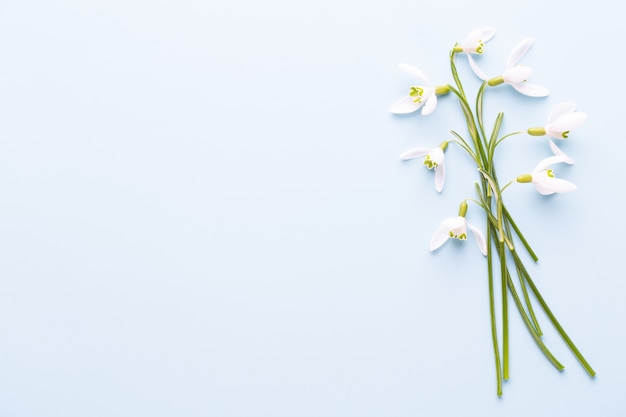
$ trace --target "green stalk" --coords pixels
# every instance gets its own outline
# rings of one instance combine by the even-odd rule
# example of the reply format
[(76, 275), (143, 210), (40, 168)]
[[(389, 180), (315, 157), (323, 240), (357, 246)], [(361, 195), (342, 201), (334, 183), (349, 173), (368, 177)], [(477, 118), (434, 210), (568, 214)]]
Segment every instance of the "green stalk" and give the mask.
[[(506, 278), (507, 286), (511, 294), (517, 308), (517, 309), (533, 339), (541, 351), (557, 370), (561, 371), (564, 367), (545, 345), (533, 326), (526, 312), (511, 278), (508, 269), (506, 269)], [(495, 230), (492, 229), (492, 235), (495, 235)], [(515, 258), (515, 253), (513, 252), (514, 256)]]
[(455, 59), (455, 55), (456, 55), (454, 51), (450, 51), (450, 59), (451, 71), (457, 87), (464, 98), (465, 98), (465, 93), (463, 89), (462, 84), (458, 75), (458, 72), (456, 68)]
[[(522, 290), (523, 295), (526, 306), (534, 327), (538, 335), (541, 336), (542, 332), (539, 324), (535, 315), (530, 298), (528, 294), (527, 286), (525, 281), (523, 278), (522, 272), (519, 264), (515, 261), (515, 266)], [(509, 223), (507, 222), (505, 223), (506, 231), (506, 235), (512, 239), (512, 236)]]
[(507, 218), (508, 222), (516, 233), (518, 237), (534, 261), (537, 262), (538, 258), (537, 256), (530, 246), (511, 216), (505, 206), (503, 204), (503, 213)]
[(524, 276), (531, 289), (548, 317), (559, 334), (588, 374), (592, 377), (596, 375), (595, 371), (587, 361), (560, 324), (545, 301), (528, 273), (519, 259), (518, 255), (514, 253), (513, 255), (517, 262), (519, 262)]
[(538, 334), (534, 330), (530, 321), (523, 308), (523, 306), (515, 288), (512, 280), (508, 274), (507, 279), (509, 289), (512, 295), (519, 312), (526, 326), (534, 340), (540, 349), (557, 370), (562, 371), (564, 367), (556, 358), (545, 345)]
[(492, 340), (494, 351), (496, 372), (497, 390), (497, 395), (502, 397), (502, 378), (501, 363), (500, 359), (498, 341), (496, 320), (494, 290), (493, 269), (493, 260), (491, 248), (492, 248), (491, 239), (491, 227), (488, 220), (486, 227), (487, 227), (487, 252), (488, 274), (489, 289), (490, 311)]
[(502, 305), (503, 349), (503, 379), (508, 381), (509, 375), (509, 348), (508, 309), (508, 305), (507, 278), (508, 270), (506, 264), (505, 248), (503, 243), (497, 243), (499, 253), (501, 269), (502, 287)]

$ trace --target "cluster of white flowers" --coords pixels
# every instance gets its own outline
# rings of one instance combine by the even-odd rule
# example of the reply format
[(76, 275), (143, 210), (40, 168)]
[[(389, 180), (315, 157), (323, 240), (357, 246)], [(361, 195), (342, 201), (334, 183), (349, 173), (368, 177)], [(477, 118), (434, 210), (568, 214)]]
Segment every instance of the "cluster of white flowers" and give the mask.
[[(527, 133), (532, 136), (547, 136), (550, 149), (554, 155), (541, 161), (530, 174), (522, 174), (515, 179), (519, 183), (532, 183), (540, 194), (562, 193), (575, 190), (576, 186), (568, 181), (555, 177), (553, 170), (547, 167), (557, 163), (573, 164), (573, 159), (566, 155), (555, 143), (553, 139), (563, 140), (567, 138), (571, 130), (579, 126), (586, 118), (586, 113), (577, 112), (573, 103), (561, 103), (552, 110), (545, 126), (528, 128)], [(495, 34), (495, 29), (491, 28), (473, 30), (462, 43), (457, 43), (453, 49), (453, 53), (464, 53), (468, 58), (472, 71), (491, 88), (503, 84), (508, 84), (521, 94), (532, 97), (545, 97), (550, 93), (546, 88), (526, 82), (532, 73), (532, 68), (518, 64), (532, 46), (532, 39), (526, 38), (514, 47), (507, 61), (504, 71), (499, 75), (488, 78), (473, 59), (472, 54), (483, 54), (485, 45)], [(390, 111), (395, 114), (405, 114), (414, 112), (420, 109), (423, 116), (429, 115), (437, 108), (438, 96), (448, 94), (452, 87), (448, 84), (432, 86), (426, 76), (420, 69), (408, 64), (399, 64), (400, 68), (417, 78), (422, 84), (410, 86), (408, 95), (392, 104)], [(431, 251), (437, 249), (449, 238), (466, 239), (466, 227), (472, 231), (482, 253), (486, 255), (485, 239), (481, 230), (466, 222), (465, 211), (461, 215), (444, 220), (436, 232), (430, 244)], [(448, 140), (437, 147), (415, 147), (403, 153), (399, 159), (408, 160), (424, 156), (423, 165), (435, 172), (435, 188), (437, 192), (442, 192), (445, 181), (445, 168), (444, 161)]]

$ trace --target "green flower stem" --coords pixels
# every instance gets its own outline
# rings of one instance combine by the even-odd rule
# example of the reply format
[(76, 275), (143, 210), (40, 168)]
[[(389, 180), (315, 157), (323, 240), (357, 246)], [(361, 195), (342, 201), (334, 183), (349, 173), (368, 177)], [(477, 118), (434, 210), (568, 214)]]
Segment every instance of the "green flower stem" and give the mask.
[(512, 280), (509, 274), (507, 278), (508, 287), (512, 295), (519, 312), (529, 332), (540, 349), (557, 370), (562, 371), (564, 367), (545, 345), (542, 340), (540, 336), (536, 333), (528, 317), (523, 308), (523, 306), (515, 288)]
[[(488, 150), (489, 148), (489, 144), (487, 141), (487, 137), (484, 130), (483, 115), (483, 100), (486, 83), (485, 81), (479, 89), (476, 98), (476, 116), (478, 123), (478, 125), (483, 142), (483, 147)], [(487, 163), (486, 167), (490, 172), (491, 168), (492, 158), (488, 158), (486, 162)], [(495, 128), (491, 135), (496, 135), (499, 130), (499, 125), (497, 120), (496, 122), (497, 126), (497, 131)], [(500, 119), (502, 117), (499, 115)]]
[[(531, 301), (528, 292), (526, 283), (523, 278), (523, 274), (520, 266), (518, 262), (515, 262), (516, 271), (520, 282), (520, 286), (522, 289), (522, 293), (524, 297), (525, 304), (536, 332), (540, 336), (543, 334), (533, 309)], [(512, 236), (510, 224), (507, 222), (505, 223), (506, 235), (512, 240)]]
[(486, 154), (484, 149), (481, 143), (480, 135), (476, 126), (472, 112), (470, 107), (463, 93), (451, 86), (451, 90), (459, 99), (460, 104), (466, 119), (468, 130), (472, 139), (477, 156), (480, 155), (480, 163), (479, 167), (483, 170), (488, 162)]
[(596, 375), (594, 370), (567, 334), (554, 315), (542, 296), (528, 273), (521, 262), (517, 254), (513, 253), (515, 261), (520, 264), (520, 267), (526, 280), (532, 291), (555, 328), (567, 345), (589, 375), (592, 377)]
[(478, 124), (482, 132), (483, 130), (484, 133), (483, 114), (483, 102), (484, 92), (486, 84), (486, 82), (483, 82), (478, 91), (476, 98), (476, 113)]
[(497, 396), (502, 396), (502, 377), (501, 362), (499, 352), (496, 317), (495, 308), (494, 289), (493, 266), (493, 258), (491, 249), (492, 245), (491, 240), (491, 226), (489, 221), (487, 221), (487, 246), (488, 250), (487, 253), (488, 273), (490, 309), (491, 326), (492, 340), (494, 351), (496, 373), (497, 391)]
[(522, 292), (526, 306), (532, 322), (534, 328), (536, 332), (539, 336), (544, 335), (537, 320), (528, 292), (526, 282), (524, 278), (523, 272), (521, 270), (520, 266), (516, 261), (516, 267), (517, 273), (520, 283), (520, 287), (522, 288)]
[(459, 92), (461, 93), (463, 98), (465, 98), (465, 93), (463, 89), (462, 84), (458, 75), (458, 72), (456, 68), (455, 59), (456, 53), (453, 49), (450, 53), (450, 59), (451, 71), (457, 87)]
[(454, 141), (456, 143), (460, 146), (467, 152), (477, 165), (481, 165), (480, 164), (476, 155), (472, 150), (468, 143), (456, 132), (453, 130), (451, 130), (450, 133), (455, 136), (458, 140)]
[(505, 248), (503, 243), (497, 243), (500, 260), (502, 284), (502, 316), (503, 338), (503, 380), (509, 380), (509, 346), (508, 311), (508, 303), (507, 278), (508, 271), (506, 263)]
[[(505, 274), (507, 286), (511, 294), (520, 315), (533, 339), (541, 351), (557, 370), (561, 370), (565, 368), (545, 345), (540, 336), (536, 331), (526, 312), (507, 268)], [(492, 234), (495, 238), (495, 230), (492, 229)]]
[(535, 262), (539, 261), (537, 256), (530, 246), (518, 227), (514, 221), (512, 217), (504, 205), (503, 206), (503, 213), (506, 217), (507, 221), (511, 226), (533, 260)]

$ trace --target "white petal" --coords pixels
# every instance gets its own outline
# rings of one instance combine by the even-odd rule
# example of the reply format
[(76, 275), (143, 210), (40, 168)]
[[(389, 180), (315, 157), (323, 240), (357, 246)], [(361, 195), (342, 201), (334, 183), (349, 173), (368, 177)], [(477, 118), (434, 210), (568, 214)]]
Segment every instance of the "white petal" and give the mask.
[(430, 82), (429, 81), (425, 74), (419, 69), (411, 65), (402, 63), (398, 66), (405, 71), (411, 74), (428, 84)]
[(470, 54), (467, 54), (469, 64), (474, 73), (483, 81), (487, 79), (487, 78), (483, 71), (479, 68), (477, 64), (473, 58)]
[(519, 43), (513, 50), (510, 55), (508, 59), (506, 68), (510, 68), (516, 65), (521, 59), (528, 51), (532, 45), (533, 41), (531, 38), (526, 38)]
[(550, 148), (556, 157), (557, 156), (562, 157), (565, 159), (562, 161), (568, 164), (574, 164), (574, 160), (568, 156), (555, 144), (553, 140), (549, 138), (549, 140), (548, 138)]
[(538, 178), (533, 177), (533, 183), (538, 191), (539, 192), (544, 195), (548, 195), (554, 193), (561, 193), (573, 191), (577, 189), (576, 185), (568, 181), (559, 178), (555, 178), (547, 176), (544, 172), (542, 176), (541, 174)]
[(443, 223), (448, 227), (448, 230), (453, 232), (453, 234), (458, 235), (466, 234), (466, 223), (467, 223), (465, 218), (461, 216), (446, 219)]
[(527, 96), (534, 97), (544, 97), (549, 95), (549, 91), (545, 88), (537, 85), (527, 83), (523, 83), (511, 84), (513, 88), (514, 88), (519, 92)]
[(534, 183), (536, 189), (539, 193), (543, 195), (547, 195), (554, 194), (554, 192), (550, 187), (540, 183)]
[(482, 254), (486, 256), (487, 254), (487, 249), (486, 240), (481, 230), (467, 222), (467, 226), (472, 232), (475, 238), (480, 250)]
[(576, 105), (572, 103), (560, 103), (552, 109), (549, 115), (547, 123), (548, 125), (564, 114), (574, 112), (576, 108)]
[(420, 147), (416, 147), (408, 150), (404, 152), (404, 153), (400, 155), (400, 159), (404, 160), (408, 160), (416, 158), (422, 156), (426, 155), (431, 149), (432, 148)]
[(406, 114), (414, 112), (419, 109), (423, 105), (423, 101), (419, 103), (415, 103), (413, 98), (410, 96), (406, 96), (399, 100), (394, 103), (390, 108), (390, 112), (396, 114)]
[(464, 45), (470, 45), (477, 44), (480, 40), (484, 43), (490, 40), (494, 36), (496, 31), (495, 28), (482, 28), (480, 29), (476, 29), (469, 33), (464, 42)]
[(561, 132), (569, 131), (577, 127), (581, 124), (587, 119), (587, 114), (580, 112), (573, 112), (564, 114), (559, 117), (545, 129), (554, 131)]
[(438, 248), (446, 242), (450, 236), (449, 234), (450, 230), (448, 226), (445, 221), (438, 227), (433, 236), (429, 245), (429, 248), (432, 252)]
[(532, 75), (532, 68), (525, 66), (515, 66), (508, 69), (503, 73), (503, 77), (504, 81), (512, 84), (524, 82)]
[(434, 91), (426, 101), (424, 106), (422, 109), (421, 113), (425, 116), (431, 114), (435, 109), (437, 105), (437, 97)]
[(567, 161), (567, 158), (562, 156), (552, 156), (554, 157), (549, 157), (539, 162), (539, 163), (535, 168), (533, 171), (533, 174), (545, 170), (547, 167), (557, 163), (562, 163)]
[(436, 147), (436, 148), (430, 150), (429, 155), (430, 153), (430, 159), (437, 164), (443, 164), (444, 160), (445, 157), (444, 152), (440, 147)]
[(437, 192), (441, 192), (443, 188), (445, 181), (445, 165), (443, 164), (439, 164), (435, 169), (435, 176), (434, 180), (435, 182), (435, 188)]

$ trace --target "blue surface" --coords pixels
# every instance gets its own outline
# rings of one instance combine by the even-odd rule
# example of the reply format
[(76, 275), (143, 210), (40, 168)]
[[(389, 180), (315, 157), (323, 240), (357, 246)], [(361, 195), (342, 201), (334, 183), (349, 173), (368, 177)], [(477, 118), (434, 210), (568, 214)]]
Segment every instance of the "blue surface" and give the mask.
[[(401, 1), (236, 2), (108, 0), (20, 0), (0, 3), (0, 416), (452, 416), (624, 416), (625, 286), (621, 248), (624, 169), (622, 44), (626, 34), (617, 5), (604, 0), (583, 3), (528, 1), (515, 10), (503, 2)], [(488, 93), (486, 107), (490, 126), (497, 111), (505, 110), (505, 131), (543, 124), (552, 105), (573, 100), (590, 118), (562, 147), (578, 164), (558, 169), (557, 174), (579, 185), (577, 192), (542, 199), (529, 185), (507, 190), (508, 205), (542, 260), (529, 268), (548, 302), (599, 375), (590, 380), (555, 333), (547, 330), (545, 341), (567, 368), (562, 374), (554, 370), (534, 345), (518, 315), (511, 309), (511, 376), (500, 399), (496, 397), (489, 324), (485, 261), (473, 243), (449, 242), (434, 254), (426, 247), (440, 220), (455, 215), (460, 201), (472, 195), (476, 173), (457, 147), (447, 151), (448, 177), (443, 194), (434, 192), (432, 175), (417, 163), (400, 163), (397, 155), (412, 146), (436, 146), (453, 129), (465, 132), (455, 99), (443, 97), (434, 115), (398, 117), (387, 113), (391, 103), (404, 94), (412, 79), (396, 67), (400, 61), (418, 66), (436, 83), (449, 82), (447, 50), (474, 28), (487, 26), (499, 29), (480, 62), (489, 75), (503, 70), (510, 49), (527, 35), (536, 41), (523, 63), (535, 69), (531, 80), (552, 90), (548, 99), (525, 99), (506, 86)], [(528, 171), (549, 152), (545, 139), (520, 136), (502, 146), (502, 178)], [(478, 85), (462, 59), (458, 65), (473, 92)], [(467, 218), (480, 226), (481, 216), (473, 206)]]

